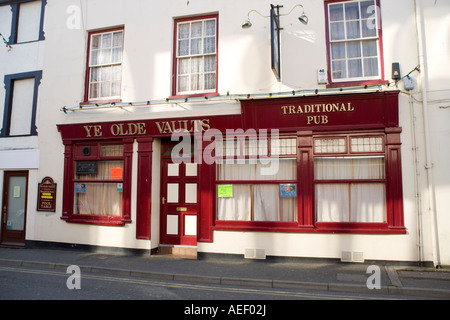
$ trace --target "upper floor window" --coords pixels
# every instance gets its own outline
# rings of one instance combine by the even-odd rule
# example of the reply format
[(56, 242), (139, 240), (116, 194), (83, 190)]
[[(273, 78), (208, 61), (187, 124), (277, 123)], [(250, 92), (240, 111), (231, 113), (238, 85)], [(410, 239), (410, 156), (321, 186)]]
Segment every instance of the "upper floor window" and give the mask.
[(173, 95), (209, 94), (217, 92), (217, 15), (212, 16), (180, 19), (175, 21), (175, 37), (174, 72)]
[(37, 112), (38, 88), (40, 84), (42, 76), (42, 71), (35, 71), (33, 72), (29, 72), (7, 75), (6, 74), (4, 80), (5, 90), (5, 100), (3, 114), (3, 125), (0, 131), (0, 137), (24, 136), (37, 135), (36, 118)]
[(331, 2), (326, 3), (327, 25), (328, 59), (329, 57), (330, 83), (355, 82), (378, 80), (383, 79), (384, 76), (382, 68), (381, 26), (378, 18), (380, 13), (379, 4), (377, 0), (367, 0), (363, 1), (353, 1)]
[(89, 34), (88, 53), (88, 65), (86, 79), (86, 87), (85, 101), (106, 100), (111, 100), (120, 99), (121, 95), (122, 59), (124, 33), (123, 28), (117, 28), (115, 29), (92, 32)]
[(11, 31), (8, 43), (11, 44), (17, 44), (45, 40), (45, 37), (43, 27), (45, 8), (47, 1), (45, 0), (31, 1), (20, 0), (16, 1), (12, 1), (11, 8), (12, 15), (11, 24)]

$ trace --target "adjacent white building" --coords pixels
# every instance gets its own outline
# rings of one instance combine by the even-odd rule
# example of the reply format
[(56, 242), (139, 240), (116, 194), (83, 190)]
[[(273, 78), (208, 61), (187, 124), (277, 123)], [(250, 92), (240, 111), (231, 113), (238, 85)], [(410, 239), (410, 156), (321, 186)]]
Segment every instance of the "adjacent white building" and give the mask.
[[(3, 124), (0, 137), (0, 171), (2, 202), (2, 245), (76, 245), (144, 250), (154, 254), (168, 247), (192, 249), (199, 254), (231, 254), (254, 258), (273, 256), (344, 259), (350, 261), (381, 260), (432, 262), (436, 265), (450, 265), (448, 199), (450, 172), (446, 164), (449, 154), (450, 65), (449, 60), (450, 4), (442, 0), (289, 1), (228, 1), (174, 0), (168, 1), (45, 0), (39, 1), (0, 1), (0, 32), (11, 47), (0, 49), (0, 78), (4, 80), (4, 90), (0, 90), (0, 116)], [(12, 221), (18, 216), (24, 217), (22, 230)]]

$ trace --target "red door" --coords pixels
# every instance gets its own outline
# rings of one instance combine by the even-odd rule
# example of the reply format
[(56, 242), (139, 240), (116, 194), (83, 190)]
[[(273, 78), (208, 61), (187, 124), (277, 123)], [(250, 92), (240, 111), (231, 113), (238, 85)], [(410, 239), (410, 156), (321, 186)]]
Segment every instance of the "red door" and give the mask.
[(160, 224), (161, 244), (174, 245), (186, 245), (197, 246), (197, 218), (198, 206), (197, 171), (197, 164), (192, 162), (192, 158), (190, 154), (178, 159), (172, 159), (171, 150), (176, 143), (172, 142), (163, 143), (162, 147), (161, 170), (161, 220)]
[(28, 171), (6, 171), (4, 174), (4, 179), (2, 209), (1, 232), (0, 245), (7, 246), (25, 246), (25, 232), (27, 207)]

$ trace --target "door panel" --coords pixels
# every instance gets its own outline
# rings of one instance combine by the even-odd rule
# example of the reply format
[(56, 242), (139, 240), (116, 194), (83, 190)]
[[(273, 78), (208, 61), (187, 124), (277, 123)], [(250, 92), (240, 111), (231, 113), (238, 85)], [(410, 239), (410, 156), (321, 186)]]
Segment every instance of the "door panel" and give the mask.
[(25, 229), (26, 221), (27, 201), (28, 171), (16, 171), (14, 172), (5, 172), (4, 179), (2, 210), (1, 236), (0, 245), (25, 246)]
[[(174, 163), (169, 153), (164, 154), (163, 152), (161, 162), (161, 236), (160, 244), (179, 245), (197, 245), (197, 213), (198, 209), (197, 176), (197, 164), (193, 163)], [(163, 150), (171, 147), (163, 143)], [(172, 141), (171, 146), (174, 146)]]

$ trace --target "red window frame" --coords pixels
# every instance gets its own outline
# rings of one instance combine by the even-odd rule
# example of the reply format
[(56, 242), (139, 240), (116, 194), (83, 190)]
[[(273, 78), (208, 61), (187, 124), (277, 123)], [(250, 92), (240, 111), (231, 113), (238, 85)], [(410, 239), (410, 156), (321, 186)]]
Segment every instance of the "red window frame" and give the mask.
[[(403, 204), (400, 136), (401, 128), (395, 127), (382, 130), (368, 130), (362, 131), (315, 133), (308, 131), (298, 131), (297, 136), (296, 156), (297, 162), (297, 222), (235, 221), (217, 220), (217, 185), (230, 181), (217, 180), (210, 185), (213, 202), (213, 209), (212, 230), (255, 231), (304, 233), (339, 233), (372, 234), (406, 234), (406, 229), (404, 225)], [(343, 156), (384, 155), (385, 171), (385, 179), (370, 182), (385, 182), (386, 196), (386, 222), (316, 222), (315, 215), (315, 184), (324, 181), (316, 181), (314, 177), (314, 157), (319, 156)], [(333, 138), (340, 137), (347, 137), (347, 144), (344, 151), (339, 153), (322, 153), (318, 156), (314, 152), (314, 141), (316, 137), (322, 138), (327, 137)], [(375, 152), (352, 152), (349, 144), (352, 137), (382, 137), (382, 150)], [(255, 183), (255, 181), (231, 181), (235, 183)], [(215, 166), (211, 166), (215, 168), (208, 174), (216, 176)], [(286, 133), (286, 138), (294, 135)]]
[[(289, 180), (221, 180), (217, 179), (216, 170), (216, 165), (214, 165), (214, 175), (215, 179), (213, 195), (214, 203), (214, 229), (219, 230), (241, 230), (264, 231), (269, 231), (273, 232), (280, 231), (290, 231), (296, 228), (298, 228), (300, 219), (301, 219), (298, 204), (298, 196), (301, 191), (299, 189), (299, 177)], [(224, 184), (282, 184), (296, 184), (297, 191), (296, 204), (296, 221), (255, 221), (221, 220), (217, 220), (217, 186)], [(222, 157), (216, 156), (216, 159), (223, 159), (221, 160), (231, 159), (235, 160), (242, 159), (265, 159), (273, 157), (272, 152), (272, 138), (269, 134), (267, 137), (267, 155), (242, 155), (242, 148), (245, 147), (245, 143), (248, 139), (244, 137), (238, 137), (235, 140), (240, 148), (241, 154), (232, 156), (223, 155)], [(298, 159), (297, 152), (293, 154), (281, 155), (277, 155), (275, 156), (281, 159), (295, 159), (298, 166)], [(280, 134), (279, 139), (296, 139), (296, 135), (288, 134)], [(222, 141), (225, 144), (227, 140)], [(297, 143), (295, 148), (297, 151)]]
[[(211, 14), (209, 15), (205, 15), (193, 17), (188, 17), (176, 19), (174, 21), (173, 49), (172, 76), (172, 96), (169, 98), (178, 98), (199, 97), (218, 96), (218, 72), (219, 68), (218, 64), (219, 46), (218, 48), (219, 42), (218, 43), (219, 35), (219, 18), (218, 14)], [(216, 44), (215, 42), (216, 50), (216, 80), (215, 78), (216, 83), (215, 92), (194, 93), (190, 94), (178, 94), (177, 86), (178, 78), (178, 60), (177, 55), (178, 41), (178, 26), (180, 23), (191, 22), (201, 20), (206, 20), (208, 19), (216, 19)]]
[[(112, 32), (119, 31), (123, 31), (122, 58), (121, 64), (123, 73), (123, 52), (125, 40), (125, 31), (123, 26), (117, 27), (88, 32), (87, 44), (86, 65), (85, 81), (84, 96), (84, 101), (79, 104), (84, 105), (94, 103), (109, 103), (120, 102), (123, 100), (120, 98), (106, 98), (90, 99), (89, 95), (90, 91), (90, 73), (91, 69), (90, 65), (91, 53), (91, 40), (93, 35)], [(121, 88), (122, 86), (122, 74), (121, 76)]]
[(380, 75), (378, 79), (368, 79), (341, 81), (333, 81), (332, 75), (331, 54), (331, 47), (329, 25), (329, 12), (328, 8), (330, 4), (342, 2), (352, 2), (356, 0), (326, 0), (324, 3), (325, 19), (326, 27), (325, 25), (327, 54), (328, 81), (327, 88), (345, 87), (354, 86), (366, 86), (384, 84), (390, 83), (385, 79), (384, 62), (383, 44), (382, 29), (382, 25), (380, 15), (380, 0), (375, 0), (375, 3), (378, 9), (377, 10), (378, 16), (376, 17), (378, 26), (378, 46), (379, 54), (378, 58), (380, 66)]
[[(119, 226), (124, 225), (131, 222), (131, 180), (132, 166), (133, 140), (125, 139), (120, 140), (67, 142), (65, 144), (64, 179), (63, 213), (61, 219), (73, 223), (102, 225)], [(122, 216), (106, 216), (82, 214), (74, 214), (74, 197), (76, 178), (75, 180), (76, 161), (101, 161), (104, 160), (123, 160), (123, 178), (113, 182), (123, 183), (122, 198)], [(116, 157), (100, 157), (101, 145), (119, 145), (123, 145), (123, 155)], [(90, 147), (90, 155), (83, 155), (83, 147)]]

